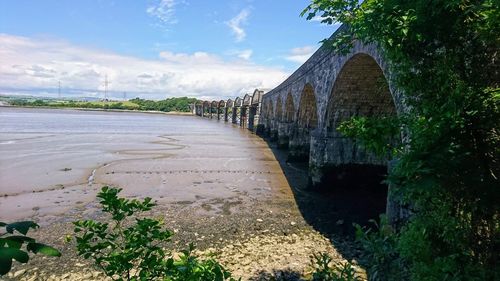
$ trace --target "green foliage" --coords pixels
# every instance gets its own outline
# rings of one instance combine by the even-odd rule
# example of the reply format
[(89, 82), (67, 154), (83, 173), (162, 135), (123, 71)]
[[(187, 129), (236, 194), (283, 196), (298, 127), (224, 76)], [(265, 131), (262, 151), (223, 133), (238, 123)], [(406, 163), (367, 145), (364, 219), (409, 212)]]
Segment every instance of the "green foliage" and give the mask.
[(371, 280), (376, 281), (395, 281), (408, 280), (408, 269), (405, 260), (401, 258), (397, 248), (398, 238), (397, 234), (387, 222), (387, 218), (381, 214), (379, 224), (374, 220), (370, 220), (376, 227), (365, 229), (358, 225), (355, 225), (356, 231), (356, 239), (365, 250), (364, 260), (363, 263), (368, 265), (366, 269)]
[(383, 117), (376, 119), (359, 116), (356, 116), (346, 121), (341, 123), (337, 129), (346, 136), (351, 137), (356, 137), (359, 142), (366, 148), (374, 152), (381, 157), (392, 157), (400, 152), (403, 148), (399, 146), (397, 140), (400, 135), (401, 129), (397, 118), (393, 117)]
[(167, 112), (175, 111), (176, 112), (190, 112), (189, 104), (193, 104), (198, 100), (194, 98), (181, 97), (179, 98), (169, 98), (164, 100), (158, 101), (140, 99), (139, 98), (132, 99), (129, 101), (139, 105), (141, 110), (151, 110)]
[(314, 281), (358, 281), (362, 279), (358, 276), (356, 276), (355, 270), (350, 263), (346, 263), (342, 265), (334, 265), (331, 268), (330, 263), (332, 262), (332, 258), (325, 253), (320, 253), (316, 254), (312, 254), (311, 261), (314, 268), (312, 279)]
[[(324, 41), (341, 52), (349, 52), (355, 40), (378, 45), (389, 64), (387, 69), (394, 74), (390, 82), (402, 91), (408, 109), (391, 122), (377, 117), (356, 118), (341, 125), (340, 130), (374, 151), (384, 154), (389, 150), (398, 161), (389, 174), (388, 181), (394, 188), (394, 195), (414, 210), (414, 214), (394, 238), (389, 239), (390, 251), (395, 251), (406, 263), (410, 280), (500, 280), (500, 270), (498, 251), (500, 244), (500, 190), (499, 186), (500, 166), (498, 161), (500, 153), (500, 72), (498, 67), (500, 44), (500, 17), (498, 0), (471, 1), (467, 0), (414, 1), (394, 0), (314, 0), (302, 13), (310, 19), (318, 15), (327, 23), (341, 22), (346, 24), (337, 37)], [(388, 147), (394, 128), (401, 128), (404, 136), (402, 145)], [(374, 258), (373, 262), (380, 263), (381, 273), (387, 260)], [(374, 236), (367, 248), (376, 252)]]
[[(0, 234), (0, 276), (8, 273), (11, 270), (13, 259), (21, 263), (26, 263), (29, 261), (29, 257), (28, 253), (31, 252), (36, 254), (39, 253), (49, 256), (54, 256), (58, 257), (62, 254), (57, 250), (50, 246), (36, 242), (36, 240), (30, 237), (26, 236), (29, 230), (38, 228), (39, 226), (35, 223), (31, 221), (21, 221), (8, 224), (9, 223), (0, 222), (0, 227), (5, 229), (6, 232)], [(26, 250), (22, 249), (23, 245), (26, 245)], [(14, 233), (18, 231), (21, 235)]]
[(172, 233), (163, 227), (163, 223), (159, 220), (148, 218), (135, 217), (137, 213), (151, 210), (154, 205), (150, 198), (146, 198), (142, 201), (119, 198), (118, 193), (122, 190), (117, 188), (111, 188), (104, 186), (98, 195), (103, 212), (108, 213), (112, 220), (112, 224), (88, 220), (74, 222), (78, 254), (87, 259), (93, 259), (96, 265), (104, 271), (106, 275), (116, 280), (232, 280), (231, 274), (213, 259), (201, 260), (191, 254), (194, 248), (191, 244), (188, 249), (183, 251), (178, 258), (174, 258), (164, 247), (164, 243), (170, 240)]
[(132, 110), (154, 111), (171, 112), (190, 112), (190, 105), (195, 103), (198, 99), (185, 97), (175, 97), (157, 101), (137, 98), (124, 102), (117, 102), (113, 101), (103, 102), (66, 101), (43, 100), (37, 99), (38, 100), (26, 99), (16, 99), (8, 100), (9, 104), (17, 106), (43, 106), (52, 107), (75, 108), (84, 108), (107, 109)]

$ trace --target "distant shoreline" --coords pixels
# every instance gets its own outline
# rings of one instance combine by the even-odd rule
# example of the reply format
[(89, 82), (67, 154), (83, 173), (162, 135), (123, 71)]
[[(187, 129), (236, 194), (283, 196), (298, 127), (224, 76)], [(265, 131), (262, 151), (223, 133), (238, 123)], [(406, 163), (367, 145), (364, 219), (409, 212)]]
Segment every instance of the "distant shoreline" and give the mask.
[(114, 109), (92, 108), (86, 108), (72, 107), (40, 106), (23, 106), (4, 104), (0, 104), (0, 107), (23, 108), (34, 108), (32, 109), (39, 108), (48, 109), (69, 110), (90, 111), (94, 111), (117, 112), (123, 112), (140, 113), (159, 114), (170, 115), (174, 115), (191, 116), (194, 114), (191, 112), (184, 112), (172, 111), (168, 112), (158, 111), (133, 110), (123, 109)]

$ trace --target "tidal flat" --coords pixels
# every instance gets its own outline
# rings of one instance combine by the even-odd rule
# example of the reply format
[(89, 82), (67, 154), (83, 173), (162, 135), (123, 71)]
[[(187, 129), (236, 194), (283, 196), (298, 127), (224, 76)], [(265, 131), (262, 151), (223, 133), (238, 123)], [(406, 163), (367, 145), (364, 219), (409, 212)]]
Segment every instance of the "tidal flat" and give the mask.
[[(151, 197), (158, 205), (147, 215), (163, 218), (167, 228), (175, 233), (170, 246), (174, 251), (183, 249), (190, 242), (195, 242), (200, 255), (211, 253), (237, 277), (247, 280), (268, 280), (275, 277), (284, 280), (302, 280), (311, 272), (310, 257), (313, 253), (326, 252), (333, 256), (337, 262), (354, 261), (358, 254), (350, 239), (341, 235), (344, 230), (341, 212), (321, 195), (305, 191), (307, 176), (304, 168), (289, 165), (266, 141), (252, 133), (235, 125), (197, 117), (121, 112), (107, 112), (52, 109), (0, 108), (0, 221), (33, 220), (42, 226), (32, 236), (61, 250), (64, 257), (59, 259), (34, 256), (27, 265), (16, 264), (6, 280), (103, 280), (104, 276), (88, 261), (79, 258), (76, 254), (74, 242), (66, 242), (66, 236), (72, 234), (72, 222), (81, 219), (105, 220), (95, 196), (102, 186), (115, 186), (123, 189), (121, 196), (132, 198)], [(322, 222), (329, 225), (335, 229), (316, 227)]]

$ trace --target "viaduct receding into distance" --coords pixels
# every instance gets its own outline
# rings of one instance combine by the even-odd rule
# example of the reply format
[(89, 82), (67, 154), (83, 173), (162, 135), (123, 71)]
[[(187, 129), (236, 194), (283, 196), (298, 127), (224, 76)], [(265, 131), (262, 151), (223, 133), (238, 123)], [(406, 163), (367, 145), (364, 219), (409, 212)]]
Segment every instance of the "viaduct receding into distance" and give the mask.
[[(354, 116), (385, 116), (396, 115), (407, 109), (400, 93), (394, 86), (394, 73), (390, 72), (388, 62), (383, 59), (380, 51), (376, 45), (366, 45), (359, 41), (355, 41), (354, 46), (348, 54), (339, 54), (324, 45), (289, 77), (277, 87), (269, 91), (258, 89), (242, 98), (214, 101), (206, 101), (195, 104), (193, 110), (196, 115), (230, 122), (250, 130), (277, 143), (278, 148), (288, 149), (288, 161), (308, 161), (310, 186), (332, 186), (332, 188), (349, 188), (350, 184), (368, 179), (379, 183), (386, 173), (391, 159), (382, 159), (368, 152), (353, 140), (341, 134), (337, 129), (340, 123)], [(400, 207), (392, 200), (387, 200), (387, 214), (393, 222), (402, 216)], [(331, 37), (336, 36), (346, 28), (342, 26)]]

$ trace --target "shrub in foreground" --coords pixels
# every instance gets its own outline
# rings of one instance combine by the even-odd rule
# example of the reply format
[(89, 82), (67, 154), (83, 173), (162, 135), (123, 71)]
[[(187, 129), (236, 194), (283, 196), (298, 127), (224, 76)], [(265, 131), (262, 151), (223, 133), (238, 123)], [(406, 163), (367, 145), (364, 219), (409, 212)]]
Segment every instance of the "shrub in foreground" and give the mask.
[(98, 194), (103, 211), (111, 216), (111, 223), (100, 222), (92, 220), (83, 220), (74, 222), (77, 247), (78, 254), (87, 259), (92, 259), (97, 266), (108, 276), (115, 280), (206, 280), (234, 280), (229, 272), (215, 260), (211, 259), (202, 260), (191, 254), (195, 246), (191, 245), (177, 257), (163, 247), (165, 242), (169, 241), (173, 233), (164, 228), (162, 221), (156, 219), (135, 217), (138, 213), (151, 210), (154, 205), (151, 198), (146, 198), (142, 201), (119, 198), (118, 194), (122, 189), (104, 186)]
[[(60, 252), (54, 248), (41, 243), (36, 242), (36, 240), (30, 237), (26, 236), (29, 230), (38, 228), (40, 226), (32, 221), (22, 221), (18, 222), (10, 223), (0, 222), (0, 227), (5, 229), (5, 232), (0, 232), (0, 276), (7, 274), (11, 270), (13, 261), (15, 260), (21, 263), (27, 263), (29, 260), (28, 252), (39, 253), (49, 256), (61, 256)], [(25, 244), (26, 250), (22, 249)]]
[(342, 265), (338, 265), (330, 266), (332, 259), (328, 254), (324, 253), (314, 254), (311, 258), (312, 264), (314, 268), (313, 276), (312, 277), (312, 281), (359, 281), (362, 279), (356, 275), (356, 271), (350, 263), (346, 263)]

